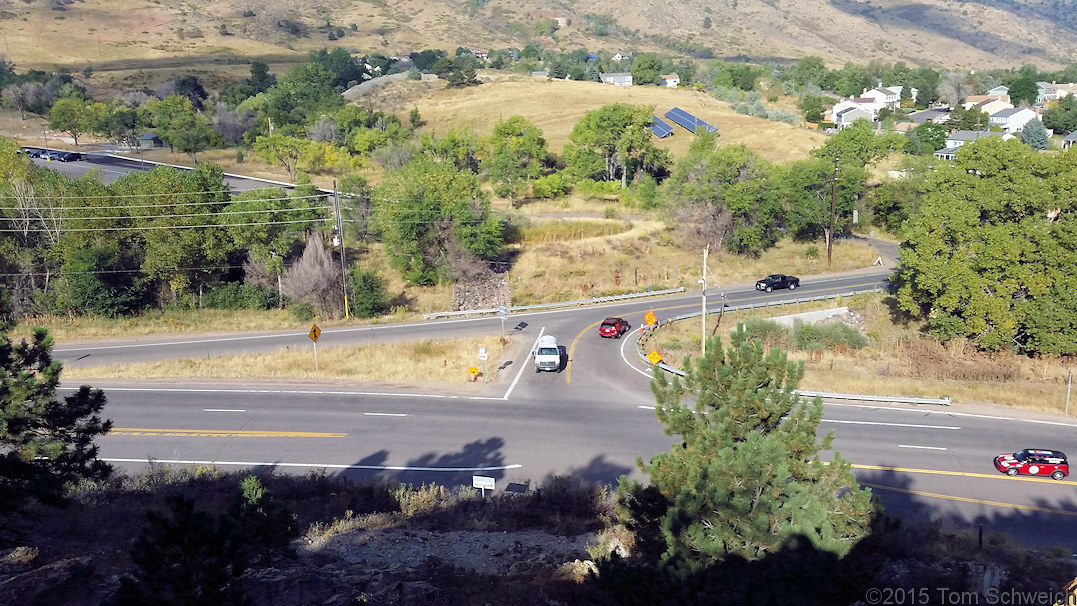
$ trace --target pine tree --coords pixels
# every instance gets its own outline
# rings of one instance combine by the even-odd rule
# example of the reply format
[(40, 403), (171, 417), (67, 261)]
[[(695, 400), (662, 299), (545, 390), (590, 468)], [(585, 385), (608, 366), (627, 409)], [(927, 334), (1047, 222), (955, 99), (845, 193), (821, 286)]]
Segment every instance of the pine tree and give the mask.
[(7, 335), (13, 325), (10, 294), (0, 287), (0, 496), (0, 543), (10, 543), (18, 539), (22, 522), (34, 502), (57, 507), (66, 504), (65, 491), (66, 485), (79, 479), (100, 480), (111, 474), (111, 466), (97, 458), (98, 449), (93, 440), (111, 430), (111, 422), (98, 416), (107, 401), (102, 391), (82, 385), (73, 395), (57, 400), (56, 395), (63, 364), (51, 358), (53, 340), (44, 328), (35, 329), (29, 341), (12, 342)]
[(274, 553), (285, 550), (292, 539), (298, 536), (298, 527), (293, 515), (280, 500), (276, 499), (269, 490), (264, 487), (258, 477), (252, 475), (245, 477), (240, 486), (241, 491), (232, 512), (248, 550), (259, 553), (265, 563), (271, 562)]
[(1020, 141), (1030, 146), (1033, 150), (1038, 151), (1046, 150), (1050, 145), (1049, 137), (1043, 122), (1038, 119), (1032, 119), (1023, 128), (1020, 134)]
[(110, 603), (116, 606), (154, 604), (158, 606), (227, 606), (248, 604), (239, 581), (245, 567), (239, 534), (226, 516), (215, 520), (207, 514), (196, 510), (193, 500), (180, 496), (166, 498), (168, 511), (163, 513), (151, 511), (147, 513), (146, 525), (131, 550), (130, 555), (137, 568), (133, 576), (125, 576)]
[(668, 381), (660, 374), (651, 382), (657, 405), (656, 414), (668, 434), (681, 436), (683, 442), (639, 465), (670, 504), (658, 524), (666, 547), (660, 561), (678, 574), (689, 575), (733, 557), (756, 560), (776, 551), (795, 537), (805, 537), (815, 549), (843, 556), (867, 533), (874, 509), (870, 491), (859, 487), (848, 463), (836, 455), (828, 465), (819, 458), (819, 451), (831, 448), (832, 432), (819, 442), (815, 434), (822, 417), (822, 400), (806, 402), (794, 392), (803, 375), (803, 365), (790, 362), (781, 350), (765, 351), (762, 343), (750, 341), (747, 334), (740, 330), (732, 336), (732, 346), (723, 351), (720, 338), (711, 339), (705, 357), (686, 367), (685, 379)]

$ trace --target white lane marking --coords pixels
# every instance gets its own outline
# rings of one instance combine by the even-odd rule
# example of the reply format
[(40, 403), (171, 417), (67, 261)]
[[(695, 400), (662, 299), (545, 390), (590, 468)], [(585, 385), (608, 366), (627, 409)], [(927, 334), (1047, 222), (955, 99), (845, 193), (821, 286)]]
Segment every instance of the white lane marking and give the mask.
[(657, 408), (654, 406), (639, 405), (638, 408), (648, 410), (654, 410)]
[[(508, 400), (519, 381), (525, 368), (527, 367), (527, 363), (521, 363), (516, 376), (510, 385), (503, 397), (499, 398), (502, 400)], [(538, 341), (544, 334), (545, 326), (540, 329), (540, 332), (533, 343), (530, 352), (534, 352)]]
[(184, 460), (155, 459), (102, 458), (105, 462), (118, 463), (143, 463), (147, 464), (158, 463), (192, 465), (223, 465), (251, 467), (256, 466), (314, 468), (358, 470), (407, 471), (453, 472), (486, 471), (497, 471), (522, 468), (522, 464), (514, 464), (499, 466), (467, 467), (424, 467), (402, 466), (388, 466), (345, 464), (300, 463), (236, 461)]
[(191, 393), (217, 393), (314, 395), (369, 396), (430, 398), (441, 399), (486, 400), (500, 400), (505, 398), (486, 396), (464, 396), (439, 394), (377, 392), (349, 391), (311, 390), (232, 389), (218, 388), (165, 388), (96, 386), (107, 391)]
[(971, 413), (954, 412), (945, 409), (937, 410), (931, 410), (919, 408), (913, 409), (898, 407), (882, 406), (878, 404), (853, 404), (829, 402), (825, 402), (825, 406), (832, 406), (893, 411), (911, 412), (933, 414), (941, 414), (958, 417), (963, 417), (994, 420), (1015, 421), (1039, 424), (1052, 425), (1077, 428), (1077, 424), (1071, 423), (990, 415)]
[(899, 444), (898, 447), (901, 448), (923, 449), (932, 450), (936, 450), (945, 451), (948, 449), (944, 447), (921, 446), (915, 445), (905, 445)]
[[(624, 340), (621, 345), (621, 355), (622, 359), (627, 366), (633, 370), (648, 378), (653, 378), (653, 372), (644, 371), (634, 366), (626, 357), (624, 349), (629, 340)], [(636, 337), (637, 345), (640, 337), (637, 329), (630, 332)], [(638, 350), (638, 345), (633, 348)]]
[(242, 413), (247, 411), (244, 409), (210, 409), (206, 408), (208, 409), (204, 409), (204, 412), (227, 412)]
[(379, 416), (400, 417), (405, 417), (409, 415), (402, 413), (374, 413), (368, 412), (366, 413), (362, 413), (366, 416)]
[(890, 423), (886, 422), (859, 421), (841, 420), (834, 420), (822, 419), (822, 422), (829, 423), (864, 425), (884, 426), (933, 429), (954, 430), (960, 430), (961, 428), (957, 426), (941, 426), (917, 424)]

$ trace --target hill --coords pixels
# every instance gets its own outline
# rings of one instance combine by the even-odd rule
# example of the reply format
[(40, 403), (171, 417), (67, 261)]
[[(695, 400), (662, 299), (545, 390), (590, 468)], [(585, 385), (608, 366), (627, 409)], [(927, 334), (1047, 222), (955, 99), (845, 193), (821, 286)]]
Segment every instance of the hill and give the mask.
[[(177, 65), (200, 70), (204, 79), (256, 56), (276, 65), (302, 60), (308, 50), (337, 45), (365, 53), (401, 54), (427, 48), (521, 48), (529, 43), (564, 52), (582, 48), (592, 51), (680, 51), (731, 59), (784, 61), (808, 55), (819, 55), (832, 65), (878, 60), (936, 67), (1003, 68), (1029, 63), (1055, 70), (1077, 57), (1077, 15), (1069, 2), (1034, 0), (982, 0), (962, 3), (945, 0), (722, 0), (713, 4), (684, 0), (655, 3), (644, 0), (597, 0), (581, 4), (551, 0), (403, 0), (390, 3), (376, 0), (312, 1), (295, 4), (282, 0), (163, 3), (144, 0), (21, 0), (0, 1), (0, 31), (3, 35), (3, 52), (21, 68), (91, 68), (137, 79), (137, 73), (174, 69)], [(537, 26), (555, 18), (562, 24), (556, 31)]]

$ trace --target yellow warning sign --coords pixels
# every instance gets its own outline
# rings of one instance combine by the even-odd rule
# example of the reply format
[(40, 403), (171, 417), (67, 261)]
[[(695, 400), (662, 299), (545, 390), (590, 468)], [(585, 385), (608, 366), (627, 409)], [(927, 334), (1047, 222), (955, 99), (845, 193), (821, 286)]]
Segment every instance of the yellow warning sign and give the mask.
[(657, 321), (656, 317), (652, 311), (648, 311), (645, 315), (644, 319), (647, 325), (654, 325)]
[(320, 328), (315, 324), (313, 324), (311, 329), (308, 335), (310, 339), (316, 343), (317, 342), (321, 332)]
[(652, 350), (647, 356), (648, 360), (649, 360), (655, 365), (659, 364), (662, 360), (661, 354), (656, 350)]

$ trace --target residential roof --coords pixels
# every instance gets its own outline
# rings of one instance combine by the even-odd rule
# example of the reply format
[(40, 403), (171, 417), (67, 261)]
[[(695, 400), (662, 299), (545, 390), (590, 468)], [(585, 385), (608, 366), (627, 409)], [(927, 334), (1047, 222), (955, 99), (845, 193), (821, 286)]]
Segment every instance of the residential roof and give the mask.
[(910, 113), (909, 117), (911, 121), (918, 124), (936, 121), (939, 117), (944, 117), (948, 118), (950, 113), (949, 110), (928, 109)]
[(1077, 131), (1075, 131), (1068, 134), (1065, 138), (1064, 136), (1063, 141), (1077, 141)]
[(951, 134), (947, 138), (947, 140), (968, 141), (990, 136), (995, 135), (1000, 135), (1001, 133), (986, 131), (977, 131), (961, 130)]
[(989, 117), (996, 118), (1006, 118), (1020, 112), (1026, 108), (1009, 108), (1007, 109), (1000, 110), (994, 113)]

